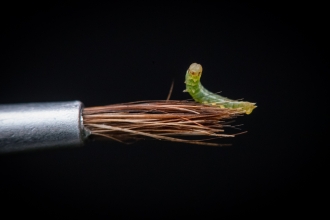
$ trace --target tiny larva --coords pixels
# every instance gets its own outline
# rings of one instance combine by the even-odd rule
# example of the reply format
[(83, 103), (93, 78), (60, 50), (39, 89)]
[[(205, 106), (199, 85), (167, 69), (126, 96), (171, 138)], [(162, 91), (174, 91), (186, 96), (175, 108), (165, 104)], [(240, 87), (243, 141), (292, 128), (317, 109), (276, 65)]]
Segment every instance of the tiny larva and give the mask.
[(232, 100), (227, 98), (211, 92), (204, 88), (201, 83), (200, 80), (202, 73), (202, 66), (196, 63), (192, 63), (188, 69), (186, 73), (185, 79), (186, 89), (184, 92), (188, 92), (196, 102), (209, 105), (214, 105), (223, 108), (241, 109), (243, 111), (247, 114), (249, 114), (256, 108), (255, 103), (252, 103), (244, 101), (240, 101)]

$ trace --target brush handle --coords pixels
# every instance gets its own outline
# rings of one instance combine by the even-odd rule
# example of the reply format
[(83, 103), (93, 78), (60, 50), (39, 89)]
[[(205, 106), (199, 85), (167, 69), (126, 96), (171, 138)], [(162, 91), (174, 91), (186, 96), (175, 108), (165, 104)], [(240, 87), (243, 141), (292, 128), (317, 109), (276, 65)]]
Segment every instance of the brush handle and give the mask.
[(34, 149), (53, 148), (57, 148), (67, 146), (77, 146), (82, 145), (86, 135), (83, 125), (82, 112), (83, 104), (79, 101), (71, 101), (69, 102), (39, 103), (16, 104), (0, 105), (0, 153), (22, 151)]

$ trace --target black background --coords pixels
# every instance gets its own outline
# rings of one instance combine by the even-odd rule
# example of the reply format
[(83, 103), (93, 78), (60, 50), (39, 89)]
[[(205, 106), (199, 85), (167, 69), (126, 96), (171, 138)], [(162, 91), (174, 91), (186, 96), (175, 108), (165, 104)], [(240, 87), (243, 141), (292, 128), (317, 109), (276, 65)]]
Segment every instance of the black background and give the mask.
[(147, 216), (151, 217), (172, 216), (184, 217), (213, 215), (217, 217), (256, 214), (266, 217), (289, 214), (319, 214), (324, 211), (326, 194), (326, 143), (322, 143), (329, 117), (325, 115), (327, 111), (327, 85), (326, 76), (329, 72), (326, 56), (328, 51), (327, 18), (324, 4), (292, 4), (276, 2), (263, 4), (236, 2), (215, 5), (201, 4), (190, 4), (186, 6), (156, 4), (142, 5), (90, 4), (74, 3), (51, 5), (30, 4), (5, 6), (1, 8), (0, 104), (80, 100), (87, 106), (94, 106), (141, 100), (166, 99), (173, 78), (175, 82), (172, 99), (188, 99), (189, 95), (183, 92), (185, 71), (192, 62), (202, 63), (204, 70), (202, 81), (205, 87), (212, 91), (222, 91), (223, 95), (233, 99), (243, 98), (259, 105), (252, 114), (238, 119), (237, 124), (243, 123), (248, 133), (232, 139), (223, 139), (218, 142), (233, 143), (232, 147), (216, 148), (157, 141), (147, 141), (128, 146), (113, 142), (90, 142), (81, 148), (52, 150), (0, 155), (0, 183), (1, 213), (15, 215), (19, 214), (48, 217), (110, 217)]

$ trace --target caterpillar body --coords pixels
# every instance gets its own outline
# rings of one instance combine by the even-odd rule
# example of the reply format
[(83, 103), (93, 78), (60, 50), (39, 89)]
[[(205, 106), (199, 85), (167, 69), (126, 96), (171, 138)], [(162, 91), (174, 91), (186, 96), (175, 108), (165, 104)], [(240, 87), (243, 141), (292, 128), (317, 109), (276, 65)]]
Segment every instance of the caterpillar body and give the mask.
[(215, 105), (221, 108), (226, 108), (239, 109), (243, 111), (247, 114), (249, 114), (256, 108), (255, 103), (252, 103), (244, 101), (235, 101), (211, 92), (204, 88), (201, 83), (200, 80), (202, 72), (202, 66), (196, 63), (192, 63), (188, 69), (186, 73), (185, 80), (186, 88), (185, 92), (188, 92), (196, 102), (209, 105)]

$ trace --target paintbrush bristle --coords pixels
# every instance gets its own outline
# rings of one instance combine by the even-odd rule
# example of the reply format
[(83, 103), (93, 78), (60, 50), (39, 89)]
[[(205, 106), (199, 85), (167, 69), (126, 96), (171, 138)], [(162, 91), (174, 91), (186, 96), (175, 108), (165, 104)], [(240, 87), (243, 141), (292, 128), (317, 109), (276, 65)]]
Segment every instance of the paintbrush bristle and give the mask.
[[(238, 134), (224, 134), (224, 128), (233, 127), (227, 123), (232, 119), (244, 114), (244, 112), (236, 109), (222, 109), (215, 106), (204, 105), (191, 101), (159, 100), (161, 101), (145, 101), (116, 104), (111, 105), (85, 108), (83, 111), (83, 120), (85, 128), (90, 129), (92, 136), (104, 137), (124, 143), (130, 143), (139, 140), (149, 138), (153, 139), (204, 145), (213, 146), (224, 146), (229, 144), (221, 144), (216, 142), (212, 142), (212, 140), (225, 137), (233, 137)], [(240, 132), (239, 134), (246, 132)]]

